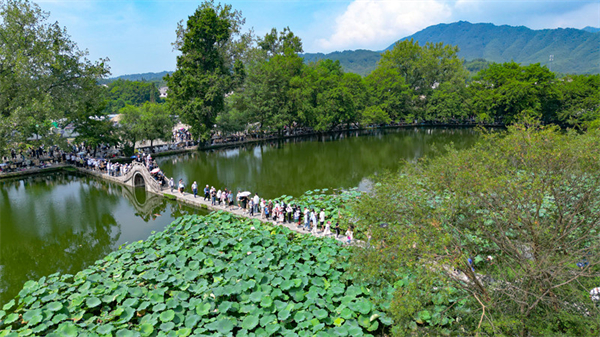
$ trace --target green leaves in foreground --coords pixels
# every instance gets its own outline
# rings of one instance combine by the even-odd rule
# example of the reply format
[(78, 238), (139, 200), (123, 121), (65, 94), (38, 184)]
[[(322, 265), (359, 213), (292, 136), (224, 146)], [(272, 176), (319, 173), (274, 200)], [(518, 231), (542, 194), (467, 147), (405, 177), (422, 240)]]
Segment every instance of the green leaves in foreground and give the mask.
[(345, 274), (349, 252), (332, 239), (322, 239), (294, 233), (285, 228), (273, 228), (259, 222), (232, 218), (229, 214), (214, 213), (208, 216), (186, 216), (178, 219), (163, 232), (155, 234), (145, 241), (133, 243), (116, 251), (74, 276), (55, 274), (37, 281), (28, 281), (17, 298), (3, 306), (0, 317), (0, 337), (12, 334), (21, 335), (76, 336), (85, 331), (101, 335), (126, 336), (153, 336), (165, 334), (183, 336), (204, 334), (244, 336), (252, 333), (256, 335), (333, 335), (346, 336), (379, 335), (392, 322), (372, 300), (367, 285), (355, 285)]

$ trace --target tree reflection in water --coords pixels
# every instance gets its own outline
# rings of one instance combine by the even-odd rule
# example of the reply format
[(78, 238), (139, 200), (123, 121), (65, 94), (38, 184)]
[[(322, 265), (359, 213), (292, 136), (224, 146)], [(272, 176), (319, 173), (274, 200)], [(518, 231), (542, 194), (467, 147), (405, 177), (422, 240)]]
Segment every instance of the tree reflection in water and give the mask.
[(24, 282), (57, 272), (74, 274), (88, 266), (117, 248), (121, 244), (147, 238), (152, 231), (160, 231), (174, 219), (173, 215), (178, 216), (185, 214), (202, 212), (167, 200), (159, 196), (119, 185), (72, 173), (56, 173), (46, 175), (34, 176), (0, 181), (0, 305), (7, 302), (19, 292)]

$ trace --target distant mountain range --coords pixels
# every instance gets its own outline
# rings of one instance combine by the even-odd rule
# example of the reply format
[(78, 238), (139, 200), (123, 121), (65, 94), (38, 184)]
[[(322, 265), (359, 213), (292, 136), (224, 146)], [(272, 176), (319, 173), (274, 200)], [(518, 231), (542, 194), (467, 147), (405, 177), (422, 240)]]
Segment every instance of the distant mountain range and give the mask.
[[(533, 30), (523, 26), (516, 27), (506, 25), (498, 26), (488, 23), (480, 23), (474, 24), (464, 21), (431, 26), (401, 40), (413, 39), (423, 46), (428, 42), (436, 43), (441, 42), (446, 44), (458, 46), (460, 50), (458, 56), (468, 61), (484, 59), (488, 61), (501, 63), (513, 61), (523, 64), (540, 63), (549, 67), (555, 72), (577, 74), (600, 73), (600, 28), (587, 26), (583, 29), (563, 28), (553, 29)], [(364, 76), (371, 72), (376, 66), (382, 51), (356, 50), (327, 53), (306, 53), (302, 55), (306, 62), (314, 62), (320, 59), (339, 60), (345, 71), (359, 74)], [(114, 80), (119, 79), (154, 82), (160, 87), (165, 85), (163, 78), (166, 74), (171, 72), (164, 71), (157, 73), (149, 73), (125, 75), (103, 80), (101, 83), (107, 83)], [(550, 65), (550, 55), (554, 56)], [(393, 48), (394, 44), (385, 49)]]
[(588, 26), (586, 26), (586, 27), (582, 29), (582, 30), (593, 33), (600, 33), (600, 28)]
[(171, 71), (164, 71), (156, 73), (152, 72), (147, 73), (123, 75), (115, 77), (104, 79), (100, 81), (100, 84), (107, 84), (113, 81), (120, 79), (132, 81), (139, 81), (152, 82), (156, 83), (157, 87), (166, 86), (166, 82), (163, 79), (164, 75), (174, 73)]
[[(472, 24), (464, 21), (454, 23), (433, 25), (400, 40), (413, 39), (423, 45), (429, 42), (435, 43), (440, 42), (460, 47), (459, 56), (467, 60), (482, 59), (500, 63), (513, 61), (523, 64), (539, 63), (549, 66), (555, 72), (580, 74), (589, 73), (600, 73), (600, 28), (588, 27), (582, 30), (569, 28), (534, 30), (522, 26), (518, 27), (504, 25), (498, 26), (487, 23)], [(325, 58), (340, 61), (345, 70), (365, 75), (374, 69), (380, 57), (380, 51), (358, 50), (354, 51), (334, 52), (329, 54), (315, 53), (307, 53), (303, 55), (307, 61), (314, 61)], [(553, 62), (550, 66), (550, 55), (553, 55)], [(385, 49), (391, 49), (394, 44)]]

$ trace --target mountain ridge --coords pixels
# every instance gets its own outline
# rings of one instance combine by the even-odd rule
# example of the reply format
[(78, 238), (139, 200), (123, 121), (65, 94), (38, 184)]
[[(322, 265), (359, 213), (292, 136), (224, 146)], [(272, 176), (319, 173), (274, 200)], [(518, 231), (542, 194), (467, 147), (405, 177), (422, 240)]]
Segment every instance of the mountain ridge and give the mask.
[[(403, 41), (411, 38), (423, 45), (429, 42), (435, 43), (440, 42), (451, 45), (457, 45), (460, 49), (458, 56), (468, 61), (476, 59), (485, 59), (489, 61), (501, 63), (513, 61), (524, 64), (539, 63), (552, 67), (552, 70), (561, 73), (573, 73), (577, 74), (600, 73), (600, 34), (589, 31), (595, 27), (590, 27), (585, 30), (570, 28), (564, 28), (533, 30), (524, 26), (495, 25), (490, 23), (472, 23), (465, 21), (460, 21), (448, 24), (441, 24), (430, 26), (416, 33), (398, 40)], [(353, 51), (335, 52), (327, 54), (317, 53), (306, 53), (302, 55), (308, 62), (323, 58), (339, 60), (346, 71), (358, 73), (364, 76), (375, 68), (381, 52), (377, 51), (359, 50), (360, 57), (354, 57)], [(384, 50), (388, 50), (393, 47), (395, 43)], [(550, 55), (554, 56), (550, 65)], [(363, 62), (359, 60), (370, 60)]]
[[(582, 29), (564, 28), (534, 30), (524, 26), (496, 25), (489, 23), (471, 23), (466, 20), (452, 23), (444, 23), (430, 26), (416, 33), (398, 40), (403, 41), (411, 38), (423, 45), (428, 42), (455, 45), (460, 49), (458, 56), (467, 61), (479, 59), (500, 63), (513, 61), (523, 64), (540, 63), (559, 73), (585, 74), (600, 73), (600, 28), (588, 26)], [(395, 43), (381, 51), (373, 51), (364, 49), (337, 51), (330, 53), (305, 53), (301, 55), (307, 63), (324, 59), (339, 60), (344, 70), (365, 76), (376, 67), (383, 51), (391, 49)], [(163, 71), (155, 73), (128, 74), (102, 80), (101, 83), (107, 83), (119, 79), (154, 82), (159, 86), (164, 85), (163, 76), (173, 71)], [(552, 62), (549, 55), (553, 55)]]

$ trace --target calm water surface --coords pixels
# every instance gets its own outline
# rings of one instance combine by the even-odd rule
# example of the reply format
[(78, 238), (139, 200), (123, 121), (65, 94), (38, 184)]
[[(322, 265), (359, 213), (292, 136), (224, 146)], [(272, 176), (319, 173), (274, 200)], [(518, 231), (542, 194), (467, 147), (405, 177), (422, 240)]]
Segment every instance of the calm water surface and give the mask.
[[(129, 188), (76, 174), (60, 173), (0, 181), (0, 305), (7, 302), (19, 292), (24, 282), (57, 272), (74, 274), (102, 258), (123, 243), (146, 239), (152, 231), (161, 231), (177, 217), (184, 214), (201, 212), (138, 189)], [(320, 188), (368, 188), (368, 178), (379, 171), (397, 169), (401, 160), (415, 160), (425, 155), (433, 155), (435, 150), (453, 142), (459, 149), (471, 146), (478, 137), (478, 132), (471, 128), (420, 128), (380, 130), (367, 132), (349, 132), (249, 145), (238, 148), (199, 152), (184, 155), (159, 158), (159, 164), (168, 176), (185, 179), (188, 188), (195, 179), (202, 188), (207, 183), (219, 188), (229, 188), (253, 191), (266, 198), (274, 198), (284, 194), (297, 196), (308, 190)]]
[(152, 231), (161, 231), (177, 217), (184, 214), (205, 212), (187, 207), (146, 192), (142, 189), (133, 189), (77, 174), (57, 173), (11, 180), (0, 181), (0, 306), (16, 296), (26, 281), (59, 272), (74, 274), (92, 264), (125, 243), (148, 238)]
[(284, 194), (298, 196), (308, 190), (358, 187), (364, 189), (368, 186), (368, 177), (381, 171), (397, 169), (401, 160), (415, 160), (426, 155), (430, 156), (434, 154), (434, 148), (443, 149), (447, 144), (454, 143), (457, 148), (465, 148), (471, 146), (480, 135), (475, 129), (469, 128), (416, 127), (415, 128), (390, 129), (356, 132), (348, 132), (303, 138), (298, 138), (248, 145), (242, 147), (199, 152), (158, 158), (159, 165), (168, 177), (174, 177), (176, 182), (183, 177), (188, 189), (195, 180), (202, 190), (207, 183), (218, 189), (229, 189), (256, 192), (263, 198), (275, 198)]

